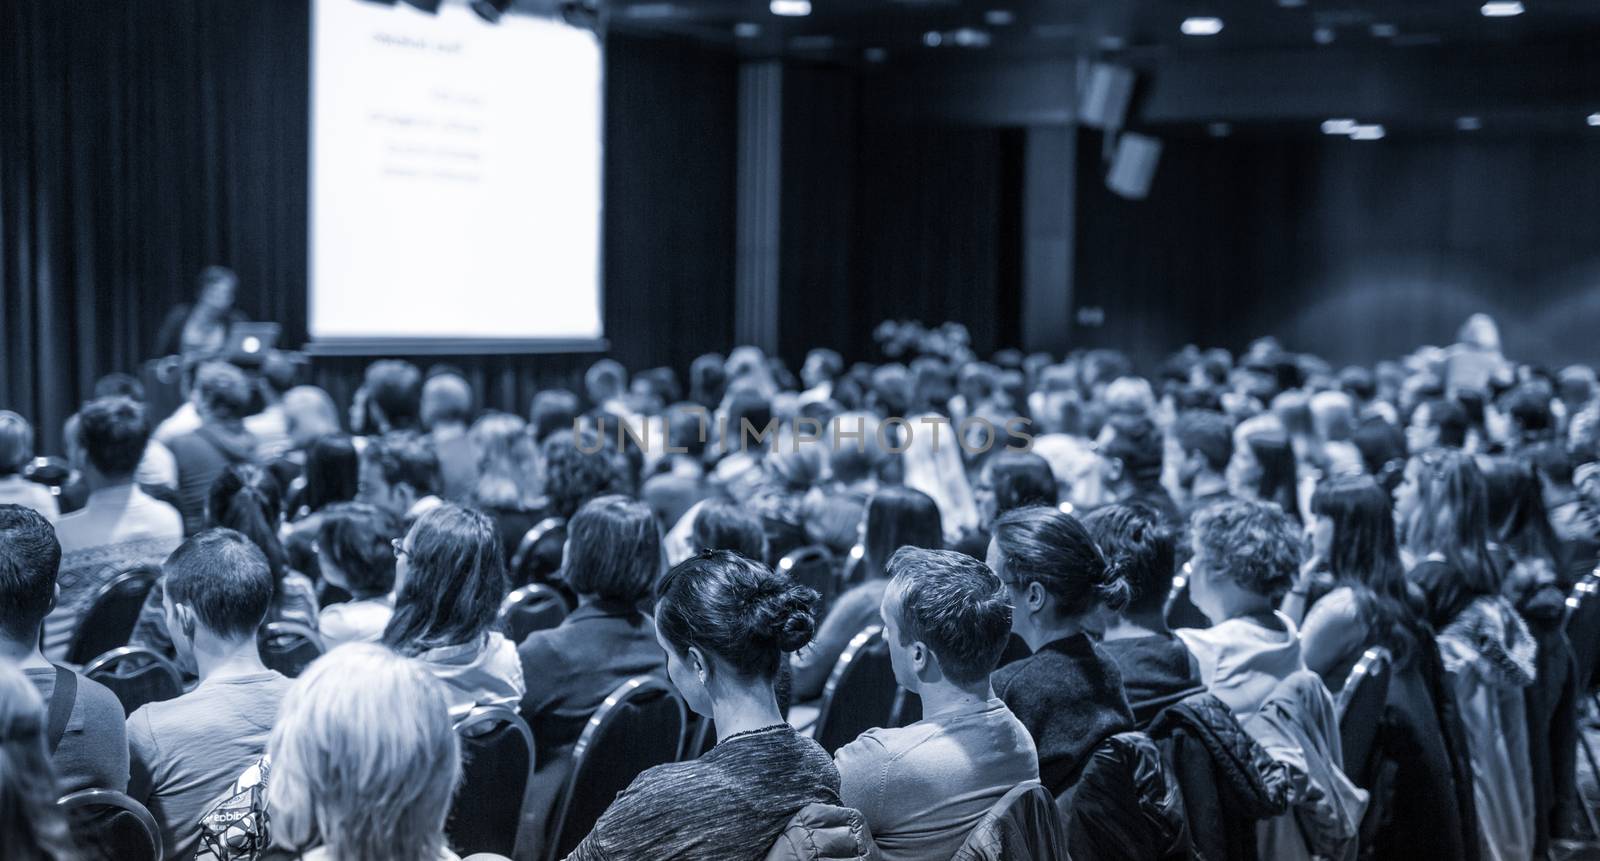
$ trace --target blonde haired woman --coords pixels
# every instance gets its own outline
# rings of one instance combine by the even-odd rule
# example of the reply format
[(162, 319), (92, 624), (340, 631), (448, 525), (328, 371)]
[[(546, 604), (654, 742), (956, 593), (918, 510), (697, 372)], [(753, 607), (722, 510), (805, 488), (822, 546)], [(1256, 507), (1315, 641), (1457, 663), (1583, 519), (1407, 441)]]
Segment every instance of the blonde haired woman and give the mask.
[(294, 683), (284, 701), (267, 749), (272, 766), (266, 794), (274, 842), (310, 861), (452, 861), (458, 858), (446, 845), (443, 829), (460, 773), (459, 741), (451, 723), (444, 686), (425, 667), (376, 644), (354, 643), (338, 647), (311, 665)]

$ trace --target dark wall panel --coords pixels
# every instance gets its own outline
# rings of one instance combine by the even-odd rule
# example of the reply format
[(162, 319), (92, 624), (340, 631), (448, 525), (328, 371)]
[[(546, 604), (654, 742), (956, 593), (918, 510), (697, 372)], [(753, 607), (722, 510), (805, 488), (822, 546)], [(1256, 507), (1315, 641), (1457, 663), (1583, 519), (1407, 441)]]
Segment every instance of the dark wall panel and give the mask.
[(1130, 203), (1105, 191), (1096, 145), (1081, 147), (1076, 303), (1106, 308), (1104, 328), (1075, 330), (1077, 343), (1121, 347), (1149, 360), (1188, 342), (1239, 348), (1257, 335), (1276, 334), (1293, 348), (1319, 353), (1337, 362), (1367, 362), (1405, 352), (1423, 343), (1448, 343), (1465, 316), (1480, 309), (1496, 316), (1510, 354), (1546, 362), (1595, 361), (1593, 328), (1600, 319), (1600, 142), (1571, 137), (1465, 138), (1457, 136), (1358, 143), (1338, 139), (1168, 140), (1150, 200)]

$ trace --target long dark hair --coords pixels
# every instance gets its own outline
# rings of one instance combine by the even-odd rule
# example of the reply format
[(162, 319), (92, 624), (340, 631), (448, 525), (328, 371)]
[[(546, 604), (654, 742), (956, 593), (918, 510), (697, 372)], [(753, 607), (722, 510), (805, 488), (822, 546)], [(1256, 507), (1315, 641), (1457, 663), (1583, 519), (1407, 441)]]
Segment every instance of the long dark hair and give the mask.
[(1506, 555), (1500, 560), (1510, 569), (1518, 569), (1524, 565), (1548, 565), (1552, 574), (1562, 569), (1566, 556), (1550, 522), (1543, 495), (1543, 487), (1531, 460), (1525, 456), (1493, 458), (1482, 466), (1487, 492), (1487, 515), (1492, 539)]
[(861, 579), (886, 578), (888, 560), (900, 547), (911, 546), (926, 549), (943, 549), (942, 521), (938, 507), (932, 498), (923, 492), (905, 486), (889, 486), (872, 495), (867, 507), (863, 563), (865, 574)]
[(1030, 452), (1016, 452), (1002, 451), (995, 454), (986, 467), (990, 475), (990, 485), (995, 497), (995, 512), (997, 517), (1011, 510), (1032, 505), (1056, 505), (1059, 501), (1057, 484), (1049, 463), (1040, 455)]
[(1400, 559), (1391, 499), (1372, 476), (1337, 476), (1320, 483), (1312, 497), (1310, 504), (1313, 515), (1329, 518), (1333, 525), (1328, 567), (1336, 583), (1353, 589), (1360, 618), (1367, 620), (1375, 637), (1398, 655), (1405, 639), (1396, 637), (1398, 625), (1410, 625), (1415, 619), (1408, 598), (1403, 566)]
[(225, 527), (239, 532), (260, 550), (266, 558), (276, 588), (289, 570), (288, 556), (278, 537), (278, 528), (282, 512), (282, 489), (271, 472), (253, 464), (240, 464), (226, 468), (214, 481), (210, 489), (207, 504), (207, 523), (209, 527)]
[(309, 512), (317, 512), (329, 504), (354, 500), (358, 491), (359, 459), (351, 438), (343, 434), (327, 434), (316, 439), (307, 449), (305, 469), (305, 485), (300, 502)]
[(1257, 488), (1257, 495), (1260, 500), (1277, 503), (1284, 512), (1297, 521), (1302, 519), (1298, 501), (1296, 460), (1292, 443), (1287, 436), (1271, 432), (1263, 432), (1250, 435), (1244, 439), (1260, 465), (1261, 473)]
[(1437, 449), (1418, 457), (1418, 504), (1405, 527), (1405, 544), (1420, 563), (1431, 554), (1440, 554), (1448, 563), (1449, 574), (1420, 565), (1415, 570), (1423, 573), (1412, 577), (1427, 595), (1430, 619), (1436, 627), (1448, 623), (1476, 597), (1498, 594), (1502, 575), (1488, 552), (1489, 528), (1486, 481), (1471, 456), (1453, 449)]
[(499, 607), (508, 589), (503, 552), (493, 520), (480, 511), (445, 503), (423, 514), (411, 529), (406, 575), (396, 597), (394, 613), (384, 632), (381, 642), (403, 655), (416, 656), (431, 649), (473, 642), (493, 627)]

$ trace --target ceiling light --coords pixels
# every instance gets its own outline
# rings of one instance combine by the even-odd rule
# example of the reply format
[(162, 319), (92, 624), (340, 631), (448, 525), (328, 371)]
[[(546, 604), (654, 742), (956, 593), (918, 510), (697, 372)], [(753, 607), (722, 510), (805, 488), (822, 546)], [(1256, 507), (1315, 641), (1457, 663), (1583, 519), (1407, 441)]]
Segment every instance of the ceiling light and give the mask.
[(1352, 140), (1366, 141), (1369, 140), (1379, 140), (1385, 138), (1385, 128), (1380, 124), (1366, 124), (1364, 125), (1357, 125), (1350, 131), (1349, 136)]
[(1316, 43), (1320, 45), (1327, 45), (1335, 41), (1336, 33), (1334, 29), (1330, 27), (1317, 27), (1313, 32), (1313, 38)]
[(734, 25), (733, 30), (734, 35), (738, 38), (746, 39), (758, 37), (761, 33), (761, 29), (760, 25), (752, 22), (739, 22)]
[(1473, 116), (1462, 116), (1457, 118), (1456, 123), (1456, 128), (1461, 131), (1476, 131), (1482, 129), (1482, 123), (1479, 117)]
[(658, 20), (672, 17), (677, 13), (677, 9), (670, 3), (644, 3), (626, 7), (626, 16), (633, 19), (650, 20)]
[(1486, 17), (1511, 17), (1523, 14), (1525, 10), (1524, 4), (1519, 0), (1489, 0), (1480, 7), (1481, 14)]
[(988, 47), (991, 43), (991, 36), (987, 31), (971, 28), (961, 28), (951, 33), (952, 41), (958, 46), (968, 48), (981, 48)]
[(1587, 124), (1592, 127), (1600, 127), (1600, 112), (1588, 114), (1586, 120)]
[(1208, 36), (1215, 35), (1221, 32), (1224, 26), (1221, 18), (1207, 16), (1186, 18), (1179, 27), (1183, 34), (1193, 36)]
[(474, 12), (486, 21), (497, 24), (501, 18), (509, 9), (512, 4), (512, 0), (471, 0), (470, 5)]
[(993, 9), (986, 12), (984, 16), (985, 22), (991, 26), (1008, 26), (1015, 22), (1015, 15), (1010, 10), (1000, 9)]
[(812, 9), (810, 0), (770, 0), (769, 9), (772, 14), (787, 17), (801, 17), (809, 15)]
[(929, 47), (937, 47), (941, 45), (943, 40), (942, 34), (937, 31), (927, 31), (923, 37), (923, 44)]
[(866, 61), (872, 63), (884, 63), (887, 59), (887, 50), (881, 47), (871, 47), (864, 50), (863, 55)]
[(1306, 0), (1277, 0), (1278, 6), (1286, 8), (1291, 8), (1300, 7), (1305, 5)]
[(1211, 137), (1220, 138), (1228, 137), (1232, 132), (1232, 125), (1226, 122), (1213, 122), (1208, 124), (1207, 130)]
[(1356, 120), (1352, 119), (1331, 119), (1324, 121), (1321, 125), (1321, 130), (1324, 134), (1335, 135), (1348, 135), (1356, 128), (1357, 124)]
[(1376, 38), (1392, 38), (1398, 34), (1398, 29), (1395, 24), (1379, 22), (1371, 25), (1369, 29), (1372, 36)]

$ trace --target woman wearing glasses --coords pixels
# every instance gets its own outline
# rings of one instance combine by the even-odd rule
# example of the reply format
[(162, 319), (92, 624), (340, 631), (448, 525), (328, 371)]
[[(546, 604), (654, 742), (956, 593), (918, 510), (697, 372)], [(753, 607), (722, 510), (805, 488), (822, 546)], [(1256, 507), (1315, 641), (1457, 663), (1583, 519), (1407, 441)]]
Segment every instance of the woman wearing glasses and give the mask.
[(524, 676), (515, 646), (494, 628), (499, 607), (508, 589), (504, 561), (493, 520), (479, 511), (443, 503), (419, 517), (405, 537), (394, 542), (395, 568), (394, 610), (381, 641), (399, 654), (416, 658), (448, 686), (452, 718), (460, 719), (478, 705), (517, 705), (525, 692)]

